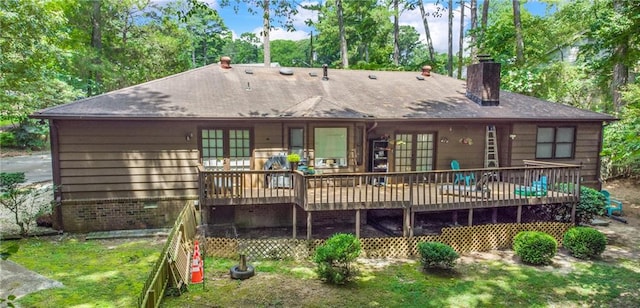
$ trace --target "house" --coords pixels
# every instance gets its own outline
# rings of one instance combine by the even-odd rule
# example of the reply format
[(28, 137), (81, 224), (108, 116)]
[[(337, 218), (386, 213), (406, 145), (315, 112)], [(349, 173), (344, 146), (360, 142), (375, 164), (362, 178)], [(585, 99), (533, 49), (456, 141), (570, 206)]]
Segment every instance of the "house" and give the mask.
[[(393, 215), (401, 218), (403, 235), (411, 235), (417, 222), (434, 211), (451, 211), (454, 218), (464, 210), (471, 225), (474, 209), (492, 209), (494, 217), (500, 208), (517, 208), (519, 222), (522, 206), (578, 202), (576, 188), (580, 184), (598, 188), (603, 125), (615, 117), (499, 90), (500, 63), (485, 61), (469, 66), (467, 82), (429, 72), (428, 66), (421, 72), (358, 71), (321, 68), (271, 68), (232, 66), (228, 57), (219, 65), (212, 65), (33, 113), (32, 118), (49, 120), (54, 183), (56, 187), (56, 219), (60, 228), (71, 232), (160, 227), (170, 225), (186, 201), (198, 201), (204, 223), (244, 226), (286, 226), (296, 228), (306, 227), (308, 237), (312, 236), (311, 226), (324, 221), (334, 222), (342, 220), (359, 225), (374, 217)], [(302, 155), (307, 171), (313, 166), (315, 175), (278, 168), (273, 158), (295, 152)], [(542, 177), (548, 180), (549, 190), (529, 196), (527, 188)], [(459, 163), (461, 170), (450, 170), (453, 159)]]

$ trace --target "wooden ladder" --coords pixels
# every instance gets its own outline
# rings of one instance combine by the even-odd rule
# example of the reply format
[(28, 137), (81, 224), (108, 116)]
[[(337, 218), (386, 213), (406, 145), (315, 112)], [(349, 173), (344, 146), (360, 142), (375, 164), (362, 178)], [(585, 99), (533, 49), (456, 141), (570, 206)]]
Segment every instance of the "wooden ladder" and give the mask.
[(494, 125), (487, 125), (486, 128), (486, 140), (485, 153), (485, 157), (484, 168), (498, 168), (499, 166), (498, 154), (496, 134), (496, 129)]

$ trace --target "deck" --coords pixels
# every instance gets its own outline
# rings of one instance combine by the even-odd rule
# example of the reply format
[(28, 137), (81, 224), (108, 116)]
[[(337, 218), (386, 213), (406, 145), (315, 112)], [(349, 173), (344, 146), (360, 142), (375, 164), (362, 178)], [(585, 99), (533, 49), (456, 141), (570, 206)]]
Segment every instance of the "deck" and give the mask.
[[(474, 169), (419, 172), (385, 173), (356, 173), (305, 175), (300, 172), (278, 171), (207, 171), (201, 168), (200, 177), (200, 204), (205, 206), (228, 205), (239, 205), (296, 204), (305, 211), (364, 210), (369, 209), (408, 209), (412, 212), (442, 211), (479, 208), (492, 208), (510, 206), (574, 203), (579, 202), (580, 166), (532, 161), (526, 161), (524, 167)], [(533, 185), (543, 176), (548, 180), (544, 188)], [(470, 183), (453, 181), (462, 172), (464, 178), (471, 178)]]

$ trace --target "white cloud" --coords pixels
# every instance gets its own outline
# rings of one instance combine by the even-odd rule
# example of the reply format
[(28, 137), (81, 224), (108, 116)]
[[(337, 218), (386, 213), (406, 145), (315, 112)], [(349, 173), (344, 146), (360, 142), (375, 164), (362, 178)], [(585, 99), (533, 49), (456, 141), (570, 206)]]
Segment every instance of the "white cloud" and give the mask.
[[(292, 32), (289, 32), (285, 30), (280, 28), (270, 30), (270, 40), (279, 40), (277, 39), (297, 41), (309, 38), (309, 33), (305, 31), (301, 30), (297, 30)], [(259, 27), (260, 28), (256, 28), (251, 32), (260, 38), (262, 38), (262, 34), (263, 28)]]
[[(294, 22), (294, 26), (296, 29), (303, 28), (307, 28), (306, 21), (309, 20), (315, 22), (318, 20), (317, 17), (317, 11), (308, 10), (301, 8), (298, 9), (298, 14), (296, 14)], [(318, 4), (318, 2), (316, 1), (304, 1), (300, 3), (301, 6), (314, 5)]]
[[(428, 13), (432, 13), (427, 18), (432, 41), (435, 51), (442, 53), (447, 53), (448, 45), (448, 11), (441, 11), (443, 16), (439, 17), (434, 17), (432, 14), (437, 11), (438, 6), (432, 3), (426, 4), (425, 2), (425, 11)], [(403, 12), (400, 17), (400, 25), (408, 25), (414, 27), (420, 34), (420, 40), (426, 44), (426, 36), (419, 8), (414, 9), (416, 10)], [(457, 54), (459, 44), (460, 18), (460, 8), (458, 8), (453, 10), (453, 47), (454, 54)], [(465, 25), (469, 23), (469, 9), (465, 9)], [(439, 7), (442, 10), (442, 6)], [(467, 44), (465, 43), (465, 48)]]

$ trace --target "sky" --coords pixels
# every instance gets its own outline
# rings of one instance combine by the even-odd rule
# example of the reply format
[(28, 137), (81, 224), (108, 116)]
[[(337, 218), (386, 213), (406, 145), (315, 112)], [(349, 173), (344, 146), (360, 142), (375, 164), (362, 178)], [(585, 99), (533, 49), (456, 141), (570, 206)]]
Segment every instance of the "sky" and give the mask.
[[(262, 17), (258, 14), (252, 15), (242, 8), (236, 13), (232, 7), (220, 7), (216, 0), (204, 0), (217, 9), (225, 24), (232, 31), (235, 39), (243, 33), (248, 32), (255, 33), (259, 38), (262, 30)], [(305, 10), (301, 9), (295, 18), (294, 25), (297, 31), (289, 32), (281, 28), (271, 29), (270, 36), (271, 40), (283, 39), (294, 40), (308, 39), (313, 28), (306, 26), (305, 21), (309, 19), (316, 21), (315, 12)], [(434, 47), (437, 52), (446, 53), (448, 44), (448, 24), (446, 12), (442, 17), (437, 18), (432, 16), (428, 17), (429, 26)], [(411, 11), (406, 11), (402, 12), (399, 22), (400, 25), (409, 25), (415, 28), (420, 34), (420, 39), (426, 43), (426, 38), (419, 9)], [(455, 52), (458, 48), (460, 22), (459, 24), (460, 8), (459, 4), (454, 4), (453, 41), (454, 39), (453, 49)], [(547, 4), (540, 1), (526, 1), (525, 8), (535, 15), (541, 15), (545, 14)], [(436, 0), (423, 0), (426, 12), (436, 12)], [(469, 23), (469, 11), (468, 7), (464, 12), (467, 27)], [(317, 0), (300, 1), (301, 4), (317, 3)], [(482, 0), (478, 0), (478, 3), (482, 3)], [(358, 1), (356, 0), (344, 0), (347, 1)]]

